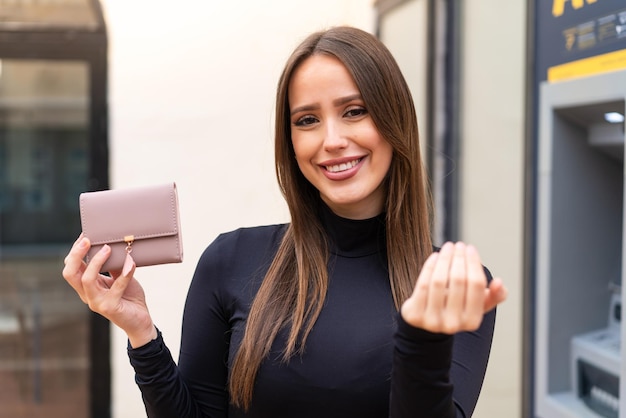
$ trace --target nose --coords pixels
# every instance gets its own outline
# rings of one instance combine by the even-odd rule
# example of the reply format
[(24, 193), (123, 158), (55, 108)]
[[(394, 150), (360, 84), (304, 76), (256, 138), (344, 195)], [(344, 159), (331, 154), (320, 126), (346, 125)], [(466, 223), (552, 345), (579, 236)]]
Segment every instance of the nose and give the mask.
[(325, 125), (324, 135), (324, 141), (323, 145), (326, 152), (334, 152), (346, 148), (348, 144), (348, 140), (344, 133), (338, 124), (329, 120)]

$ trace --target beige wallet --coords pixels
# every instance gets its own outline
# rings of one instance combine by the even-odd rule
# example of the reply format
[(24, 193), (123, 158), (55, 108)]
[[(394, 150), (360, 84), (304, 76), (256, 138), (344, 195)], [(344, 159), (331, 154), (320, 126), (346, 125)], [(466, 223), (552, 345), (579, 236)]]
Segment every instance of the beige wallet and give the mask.
[(183, 253), (176, 184), (172, 183), (133, 188), (81, 193), (80, 198), (80, 215), (83, 234), (91, 241), (91, 247), (86, 258), (87, 263), (107, 243), (111, 248), (111, 254), (100, 271), (114, 271), (122, 269), (127, 253), (131, 254), (137, 266), (144, 266), (182, 262)]

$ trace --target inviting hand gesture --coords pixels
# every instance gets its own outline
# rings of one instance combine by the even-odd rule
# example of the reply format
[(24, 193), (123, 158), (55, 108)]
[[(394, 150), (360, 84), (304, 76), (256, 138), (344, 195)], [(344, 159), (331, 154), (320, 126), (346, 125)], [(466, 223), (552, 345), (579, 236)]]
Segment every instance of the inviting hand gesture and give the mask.
[(135, 263), (129, 254), (121, 272), (110, 272), (111, 276), (99, 274), (102, 266), (110, 255), (111, 248), (106, 245), (93, 257), (88, 265), (83, 261), (90, 247), (89, 239), (81, 235), (72, 247), (65, 260), (65, 266), (63, 270), (63, 276), (79, 295), (82, 301), (88, 305), (91, 310), (100, 314), (118, 326), (126, 332), (133, 347), (138, 347), (148, 342), (156, 337), (156, 332), (145, 301), (145, 296), (142, 286), (134, 279)]
[(472, 246), (459, 242), (455, 244), (448, 241), (439, 252), (434, 253), (426, 260), (418, 278), (413, 294), (404, 303), (401, 308), (403, 319), (411, 325), (429, 331), (450, 334), (459, 332), (476, 330), (480, 325), (484, 314), (506, 299), (507, 291), (500, 278), (494, 278), (487, 286), (487, 279), (477, 250)]

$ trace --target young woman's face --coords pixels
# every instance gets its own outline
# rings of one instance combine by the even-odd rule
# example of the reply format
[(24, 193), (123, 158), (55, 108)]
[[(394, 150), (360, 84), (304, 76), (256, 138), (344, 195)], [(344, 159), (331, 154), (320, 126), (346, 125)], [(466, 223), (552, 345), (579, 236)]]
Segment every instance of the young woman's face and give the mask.
[(345, 66), (336, 58), (325, 55), (313, 55), (302, 62), (292, 75), (289, 86), (291, 133), (296, 160), (303, 175), (318, 190), (323, 201), (339, 216), (354, 219), (366, 219), (382, 213), (385, 199), (384, 179), (390, 167), (393, 151), (392, 146), (380, 135), (371, 118), (354, 81)]

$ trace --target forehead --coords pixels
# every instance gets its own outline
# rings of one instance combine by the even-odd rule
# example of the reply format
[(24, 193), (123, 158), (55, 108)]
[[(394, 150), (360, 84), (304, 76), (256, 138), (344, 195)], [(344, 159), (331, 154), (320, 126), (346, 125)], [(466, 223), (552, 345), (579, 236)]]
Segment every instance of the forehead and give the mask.
[(309, 96), (314, 95), (318, 96), (324, 94), (341, 94), (358, 92), (359, 90), (351, 74), (346, 66), (337, 58), (333, 56), (324, 54), (315, 54), (302, 61), (293, 71), (289, 83), (289, 97), (290, 101), (294, 100), (303, 95)]

